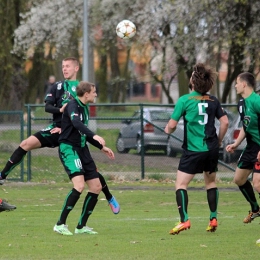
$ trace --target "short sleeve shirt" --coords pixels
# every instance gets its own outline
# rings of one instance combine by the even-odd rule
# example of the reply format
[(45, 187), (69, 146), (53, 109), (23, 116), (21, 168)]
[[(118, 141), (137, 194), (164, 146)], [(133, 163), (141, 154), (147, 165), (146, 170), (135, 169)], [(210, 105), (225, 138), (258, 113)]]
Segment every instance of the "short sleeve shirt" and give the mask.
[(174, 121), (179, 121), (181, 117), (183, 117), (184, 123), (184, 135), (183, 148), (190, 151), (200, 152), (207, 151), (214, 149), (219, 147), (217, 134), (215, 124), (215, 118), (219, 119), (226, 114), (222, 108), (220, 103), (216, 97), (208, 94), (203, 95), (198, 92), (194, 91), (179, 98), (177, 102), (171, 117)]

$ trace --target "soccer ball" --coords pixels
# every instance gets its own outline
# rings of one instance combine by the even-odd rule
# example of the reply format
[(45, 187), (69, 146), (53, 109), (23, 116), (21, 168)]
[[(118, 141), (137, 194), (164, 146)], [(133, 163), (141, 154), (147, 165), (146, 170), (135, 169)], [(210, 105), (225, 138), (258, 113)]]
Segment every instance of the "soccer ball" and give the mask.
[(119, 22), (116, 28), (116, 32), (118, 37), (120, 37), (122, 39), (129, 39), (133, 37), (136, 33), (136, 27), (134, 23), (128, 20), (124, 20), (120, 22)]

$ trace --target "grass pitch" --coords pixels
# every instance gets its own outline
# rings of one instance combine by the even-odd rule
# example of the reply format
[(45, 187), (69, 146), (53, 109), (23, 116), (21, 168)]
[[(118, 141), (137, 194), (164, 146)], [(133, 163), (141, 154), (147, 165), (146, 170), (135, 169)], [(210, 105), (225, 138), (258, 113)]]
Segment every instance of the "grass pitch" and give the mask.
[[(182, 259), (203, 260), (215, 258), (228, 260), (232, 259), (259, 258), (260, 248), (255, 243), (260, 237), (260, 218), (256, 219), (250, 224), (244, 225), (242, 221), (249, 209), (249, 205), (235, 187), (228, 189), (221, 188), (218, 211), (219, 227), (215, 233), (206, 233), (208, 222), (209, 212), (206, 197), (206, 193), (203, 188), (189, 189), (189, 214), (191, 222), (191, 229), (174, 236), (167, 234), (178, 220), (178, 213), (175, 200), (174, 184), (143, 184), (127, 183), (121, 184), (109, 182), (110, 189), (121, 205), (121, 211), (117, 216), (112, 213), (102, 193), (99, 197), (99, 201), (87, 224), (99, 233), (96, 235), (84, 235), (62, 236), (52, 230), (59, 216), (63, 201), (68, 192), (71, 188), (71, 184), (42, 184), (12, 183), (8, 182), (4, 186), (0, 186), (0, 197), (7, 198), (10, 203), (16, 205), (17, 209), (12, 212), (4, 212), (0, 214), (1, 226), (1, 244), (0, 259), (24, 259), (28, 260), (47, 259), (59, 260), (74, 259), (92, 259), (96, 260), (103, 259)], [(70, 214), (67, 222), (69, 229), (73, 232), (81, 212), (81, 208), (86, 190)]]

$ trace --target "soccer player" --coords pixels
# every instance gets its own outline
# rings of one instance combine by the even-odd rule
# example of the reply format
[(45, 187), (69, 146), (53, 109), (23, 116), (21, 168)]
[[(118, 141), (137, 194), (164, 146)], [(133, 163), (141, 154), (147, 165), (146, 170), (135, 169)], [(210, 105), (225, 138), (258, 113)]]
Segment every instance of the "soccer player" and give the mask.
[[(58, 141), (59, 137), (62, 114), (69, 100), (76, 97), (76, 93), (75, 89), (79, 82), (77, 79), (77, 73), (79, 69), (79, 63), (77, 59), (73, 57), (67, 57), (62, 62), (62, 70), (65, 80), (63, 81), (56, 82), (49, 92), (46, 96), (45, 101), (45, 111), (53, 114), (53, 123), (42, 130), (29, 137), (21, 142), (20, 146), (15, 150), (6, 164), (4, 168), (0, 173), (0, 184), (5, 183), (3, 181), (14, 168), (21, 163), (25, 156), (28, 151), (35, 149), (47, 147), (53, 148), (59, 145)], [(103, 176), (100, 173), (99, 175), (102, 186), (102, 190), (105, 195), (110, 207), (114, 214), (118, 214), (120, 210), (120, 207), (114, 196), (111, 194)]]
[(61, 124), (61, 132), (59, 140), (60, 144), (59, 149), (59, 153), (60, 159), (69, 177), (73, 184), (73, 187), (66, 197), (64, 203), (60, 217), (53, 229), (60, 234), (65, 235), (72, 235), (67, 226), (66, 221), (69, 213), (73, 209), (80, 197), (84, 189), (86, 183), (88, 187), (88, 192), (85, 198), (82, 208), (82, 212), (75, 230), (75, 234), (97, 234), (97, 232), (91, 229), (86, 226), (87, 220), (94, 210), (98, 196), (102, 188), (97, 168), (88, 148), (86, 141), (91, 140), (92, 144), (99, 148), (103, 152), (111, 159), (114, 159), (114, 154), (111, 149), (103, 145), (105, 143), (103, 138), (95, 134), (87, 127), (89, 118), (88, 104), (93, 103), (97, 95), (95, 85), (85, 81), (81, 81), (76, 89), (77, 97), (68, 103), (64, 111)]
[(12, 205), (8, 203), (4, 200), (0, 198), (0, 212), (6, 211), (10, 211), (16, 209), (16, 206)]
[[(226, 150), (228, 152), (233, 153), (235, 149), (239, 146), (242, 141), (246, 138), (247, 144), (238, 161), (234, 177), (234, 181), (238, 186), (244, 197), (249, 203), (251, 207), (248, 214), (243, 221), (245, 223), (251, 223), (255, 218), (260, 216), (260, 212), (259, 205), (255, 196), (254, 189), (260, 194), (260, 164), (258, 160), (259, 156), (258, 152), (260, 151), (260, 96), (254, 92), (256, 85), (255, 77), (250, 72), (245, 72), (238, 75), (235, 86), (237, 93), (242, 96), (238, 103), (238, 110), (243, 124), (238, 137), (233, 144), (227, 145)], [(248, 178), (252, 171), (253, 173), (252, 181), (253, 187)]]
[[(217, 217), (217, 210), (219, 193), (216, 184), (216, 175), (219, 152), (219, 148), (221, 144), (228, 127), (228, 119), (217, 98), (207, 93), (212, 89), (217, 74), (209, 67), (199, 63), (194, 66), (194, 70), (190, 79), (190, 85), (191, 93), (184, 95), (179, 98), (169, 121), (165, 128), (166, 134), (171, 134), (176, 128), (179, 120), (183, 117), (184, 123), (184, 129), (183, 152), (179, 163), (175, 185), (176, 191), (176, 201), (180, 217), (180, 221), (169, 233), (173, 235), (177, 234), (182, 231), (191, 228), (188, 212), (188, 195), (187, 188), (190, 182), (197, 173), (203, 173), (205, 185), (207, 192), (207, 198), (210, 211), (209, 224), (206, 230), (210, 232), (214, 232), (218, 226)], [(218, 135), (217, 136), (215, 125), (215, 117), (220, 121), (220, 126)]]

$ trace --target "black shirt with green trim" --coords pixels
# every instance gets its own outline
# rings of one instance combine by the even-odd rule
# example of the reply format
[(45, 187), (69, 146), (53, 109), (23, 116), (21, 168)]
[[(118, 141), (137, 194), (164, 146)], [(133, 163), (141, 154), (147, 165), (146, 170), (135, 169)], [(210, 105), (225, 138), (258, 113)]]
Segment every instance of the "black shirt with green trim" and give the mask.
[(78, 85), (79, 81), (72, 81), (66, 80), (64, 81), (60, 81), (55, 83), (52, 87), (49, 93), (48, 92), (45, 98), (45, 100), (46, 105), (45, 106), (45, 111), (53, 114), (53, 124), (58, 127), (62, 126), (61, 125), (61, 122), (62, 114), (60, 111), (60, 109), (64, 104), (70, 102), (68, 101), (76, 97), (76, 86)]
[(92, 144), (100, 149), (102, 149), (103, 146), (93, 139), (94, 133), (88, 128), (89, 114), (89, 108), (88, 104), (83, 104), (77, 97), (70, 101), (67, 105), (64, 111), (61, 124), (61, 133), (59, 139), (59, 143), (65, 143), (71, 145), (75, 147), (82, 147), (86, 146), (86, 140)]

